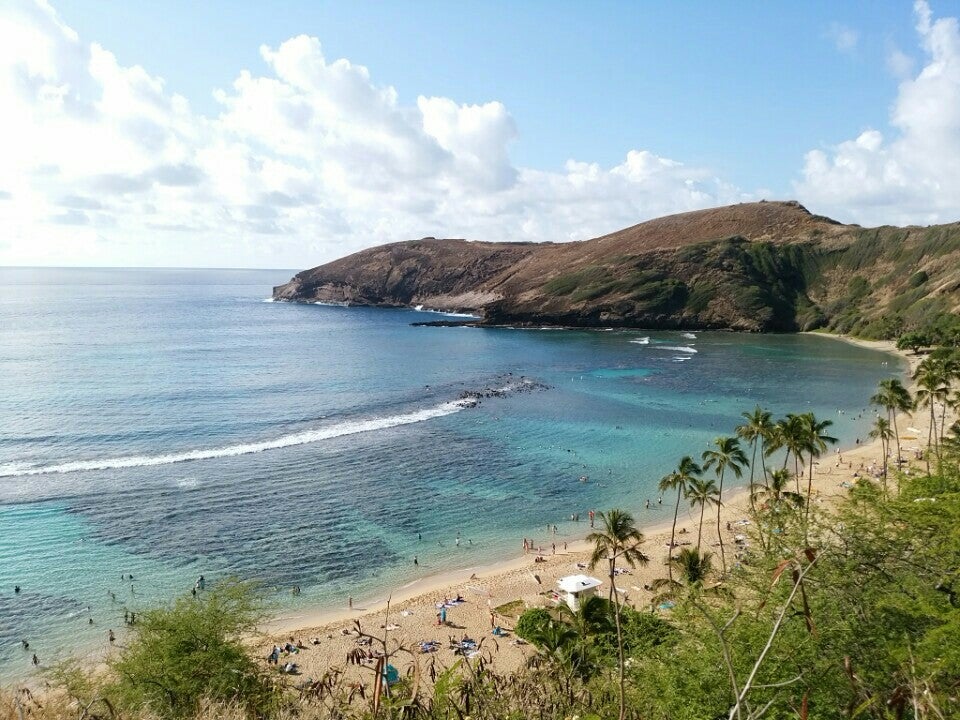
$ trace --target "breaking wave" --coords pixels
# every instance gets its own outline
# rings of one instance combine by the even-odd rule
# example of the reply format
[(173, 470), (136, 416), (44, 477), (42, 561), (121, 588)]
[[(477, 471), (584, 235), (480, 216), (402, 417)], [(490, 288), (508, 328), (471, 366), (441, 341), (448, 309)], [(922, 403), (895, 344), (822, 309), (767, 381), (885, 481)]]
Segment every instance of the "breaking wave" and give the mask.
[(270, 440), (158, 455), (140, 455), (65, 462), (37, 467), (0, 466), (0, 477), (14, 477), (153, 466), (250, 454), (310, 443), (339, 437), (416, 423), (452, 414), (475, 405), (476, 401), (472, 399), (462, 399), (407, 413), (366, 419), (351, 420), (325, 427), (288, 434)]

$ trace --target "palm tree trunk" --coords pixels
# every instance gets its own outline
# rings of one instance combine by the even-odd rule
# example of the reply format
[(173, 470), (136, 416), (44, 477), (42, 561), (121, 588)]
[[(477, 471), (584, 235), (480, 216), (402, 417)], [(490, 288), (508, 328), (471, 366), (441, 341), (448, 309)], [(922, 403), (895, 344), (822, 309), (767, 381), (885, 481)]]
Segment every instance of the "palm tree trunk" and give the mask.
[(943, 435), (945, 431), (945, 417), (947, 409), (947, 397), (945, 397), (942, 407), (940, 427), (939, 428), (939, 436), (938, 440), (942, 440)]
[(889, 443), (887, 439), (881, 437), (881, 443), (884, 455), (883, 456), (883, 477), (884, 493), (886, 496), (887, 492), (888, 466), (888, 449)]
[(674, 548), (675, 534), (681, 496), (680, 488), (678, 486), (678, 493), (671, 533), (670, 546), (668, 550), (668, 570), (669, 578), (672, 584), (673, 579), (672, 570), (672, 553)]
[(896, 465), (896, 469), (899, 471), (901, 467), (900, 463), (901, 457), (901, 450), (899, 433), (897, 425), (897, 414), (895, 409), (892, 413), (893, 419), (893, 424), (895, 433), (897, 452)]
[(811, 452), (809, 464), (808, 483), (806, 504), (805, 511), (805, 525), (804, 532), (806, 541), (808, 538), (808, 528), (810, 507), (812, 492), (813, 457)]
[(721, 529), (721, 519), (722, 497), (724, 474), (722, 470), (719, 479), (719, 486), (717, 510), (717, 524), (718, 536), (721, 552), (721, 558), (723, 571), (724, 575), (726, 571), (724, 544)]
[(761, 459), (761, 463), (763, 474), (763, 480), (765, 486), (769, 487), (767, 476), (767, 472), (765, 466), (765, 446), (763, 442), (763, 438), (761, 436), (761, 449), (760, 453)]
[(752, 443), (753, 449), (752, 457), (750, 467), (751, 467), (749, 493), (750, 491), (750, 504), (751, 512), (755, 512), (754, 493), (754, 471), (757, 449), (757, 440), (755, 437)]
[(617, 595), (615, 587), (615, 554), (610, 560), (611, 591), (613, 594), (615, 610), (615, 622), (617, 638), (618, 654), (619, 696), (619, 713), (618, 720), (625, 720), (626, 713), (625, 694), (625, 669), (624, 648), (622, 638), (619, 597)]
[(701, 516), (698, 528), (698, 532), (697, 549), (699, 553), (701, 546), (701, 542), (703, 522), (706, 500), (701, 504)]

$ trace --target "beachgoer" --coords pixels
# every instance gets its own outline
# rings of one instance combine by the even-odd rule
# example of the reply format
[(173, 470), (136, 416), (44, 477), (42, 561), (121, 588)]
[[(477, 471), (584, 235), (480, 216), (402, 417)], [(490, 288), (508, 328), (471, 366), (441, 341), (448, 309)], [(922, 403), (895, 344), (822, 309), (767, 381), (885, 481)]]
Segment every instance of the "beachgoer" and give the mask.
[(135, 613), (131, 612), (130, 615), (130, 625), (134, 625), (135, 623)]
[(33, 653), (32, 659), (32, 663), (35, 667), (39, 665), (39, 660), (37, 655)]
[(15, 585), (15, 586), (14, 590), (15, 594), (19, 594), (21, 592), (21, 588), (19, 585)]
[(108, 639), (110, 643), (114, 643), (115, 641), (115, 636), (114, 632), (112, 629), (108, 630)]
[(645, 509), (649, 509), (650, 507), (650, 503), (649, 499), (646, 499), (645, 504)]
[(351, 609), (353, 608), (353, 599), (351, 595), (349, 598), (348, 596), (348, 608)]
[(191, 590), (191, 593), (193, 597), (196, 597), (197, 593), (197, 589), (195, 585)]
[(88, 617), (88, 624), (90, 625), (94, 625), (93, 620), (91, 616), (89, 619)]
[(418, 566), (419, 565), (418, 560), (418, 558), (415, 554), (413, 561), (414, 566)]
[(24, 650), (29, 650), (30, 644), (29, 646), (29, 642), (24, 639), (25, 640), (21, 640), (21, 643)]
[(590, 523), (590, 527), (593, 528), (594, 526), (595, 512), (591, 509), (588, 513), (589, 521)]
[(556, 543), (552, 543), (552, 554), (555, 555), (556, 553)]
[(420, 532), (418, 532), (417, 535), (418, 541), (422, 540), (422, 536)]

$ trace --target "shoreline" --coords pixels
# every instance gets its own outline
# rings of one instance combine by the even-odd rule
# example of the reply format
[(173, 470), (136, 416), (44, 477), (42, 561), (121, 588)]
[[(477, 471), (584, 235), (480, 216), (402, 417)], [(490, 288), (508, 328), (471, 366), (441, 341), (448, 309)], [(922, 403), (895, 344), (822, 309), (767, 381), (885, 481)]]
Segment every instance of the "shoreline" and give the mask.
[[(294, 616), (271, 618), (263, 628), (272, 632), (294, 632), (305, 627), (315, 627), (353, 619), (359, 615), (374, 614), (385, 610), (389, 598), (392, 603), (402, 603), (463, 582), (475, 576), (479, 581), (507, 573), (529, 563), (529, 555), (522, 554), (510, 558), (458, 569), (442, 570), (416, 579), (391, 591), (384, 587), (376, 592), (377, 598), (365, 600), (368, 607), (354, 609), (322, 607), (309, 608)], [(874, 341), (828, 333), (805, 331), (798, 334), (828, 338), (865, 348), (894, 355), (912, 364), (905, 352), (897, 350), (893, 341)], [(642, 526), (640, 531), (646, 536), (660, 534), (670, 529), (673, 520), (665, 520)], [(749, 497), (749, 487), (745, 485), (733, 487), (724, 505), (735, 505)], [(848, 447), (837, 447), (842, 455), (874, 445), (879, 450), (879, 441), (870, 441)], [(587, 542), (582, 538), (567, 541), (569, 552), (586, 552)], [(908, 372), (905, 376), (912, 393), (912, 381)]]
[[(583, 538), (567, 542), (567, 550), (546, 555), (543, 563), (537, 563), (527, 554), (473, 567), (440, 572), (417, 579), (392, 591), (383, 587), (378, 598), (354, 609), (312, 608), (298, 614), (274, 618), (263, 624), (259, 641), (282, 644), (293, 639), (312, 641), (295, 658), (306, 676), (320, 675), (326, 667), (346, 665), (346, 655), (354, 645), (355, 636), (350, 632), (355, 622), (362, 623), (366, 632), (391, 631), (394, 641), (408, 645), (427, 639), (443, 639), (443, 634), (467, 632), (476, 637), (488, 637), (494, 622), (510, 628), (515, 617), (495, 615), (496, 608), (518, 603), (522, 609), (544, 603), (544, 596), (554, 588), (558, 578), (576, 572), (595, 573), (575, 567), (588, 561), (590, 546)], [(830, 503), (847, 496), (846, 489), (860, 475), (874, 472), (883, 459), (880, 440), (868, 440), (852, 446), (832, 448), (814, 464), (813, 503)], [(634, 569), (622, 578), (626, 601), (640, 607), (649, 606), (648, 582), (664, 575), (673, 517), (639, 526), (645, 538), (642, 548), (651, 559), (647, 566)], [(736, 551), (738, 529), (749, 523), (746, 513), (750, 487), (746, 484), (728, 490), (720, 514), (720, 524), (729, 565)], [(890, 373), (904, 376), (905, 384), (913, 391), (912, 371), (920, 357), (897, 350), (892, 341), (873, 341), (824, 333), (802, 333), (824, 337), (897, 356), (907, 362), (907, 369)], [(531, 651), (521, 645), (493, 640), (498, 667), (503, 670), (517, 669)], [(435, 607), (444, 600), (460, 595), (467, 599), (465, 604), (450, 611), (457, 621), (448, 628), (439, 626), (433, 621)], [(698, 523), (686, 502), (682, 502), (677, 522), (677, 541), (692, 542)], [(713, 552), (715, 565), (720, 562), (716, 515), (704, 522), (703, 532), (704, 548)], [(904, 416), (900, 438), (909, 440), (909, 420)], [(664, 496), (664, 507), (672, 506), (669, 496)], [(600, 570), (605, 586), (607, 581), (604, 570)]]
[[(320, 643), (308, 645), (296, 658), (306, 676), (321, 676), (327, 667), (346, 665), (346, 655), (354, 646), (354, 636), (347, 634), (356, 620), (363, 623), (365, 631), (377, 633), (376, 628), (388, 624), (393, 630), (391, 637), (407, 644), (430, 638), (446, 641), (445, 633), (469, 632), (473, 637), (489, 637), (492, 610), (519, 600), (522, 609), (544, 603), (544, 593), (553, 589), (559, 577), (580, 572), (599, 575), (607, 585), (604, 568), (593, 571), (575, 568), (589, 558), (590, 545), (582, 538), (590, 532), (588, 520), (584, 525), (573, 534), (557, 535), (557, 555), (550, 554), (550, 544), (544, 541), (545, 561), (534, 565), (534, 559), (516, 549), (518, 554), (461, 568), (441, 570), (396, 586), (382, 585), (354, 600), (354, 609), (334, 606), (326, 604), (283, 610), (268, 618), (250, 640), (254, 656), (264, 658), (274, 641), (281, 645), (293, 637), (304, 640), (315, 637)], [(641, 549), (650, 556), (650, 563), (621, 579), (633, 604), (648, 605), (649, 595), (643, 588), (652, 580), (667, 575), (663, 563), (669, 541), (675, 496), (663, 495), (665, 518), (652, 518), (644, 524), (642, 505), (630, 509), (646, 539)], [(817, 502), (847, 495), (838, 484), (849, 477), (821, 471), (833, 461), (831, 451), (814, 468), (814, 485)], [(720, 523), (743, 523), (750, 490), (745, 477), (741, 486), (726, 487)], [(910, 367), (921, 358), (896, 350), (890, 341), (868, 341), (823, 333), (804, 333), (838, 340), (903, 358)], [(497, 650), (497, 667), (508, 670), (519, 666), (531, 649), (490, 639)], [(450, 611), (455, 623), (450, 629), (432, 623), (437, 602), (463, 594), (469, 602)], [(871, 441), (839, 449), (845, 460), (867, 462), (881, 454), (879, 441)], [(694, 541), (698, 524), (686, 501), (682, 501), (676, 528), (687, 528), (688, 534), (677, 534), (677, 541)], [(720, 564), (715, 513), (703, 523), (704, 548), (715, 553), (715, 566)], [(734, 530), (723, 533), (728, 562), (735, 552)], [(86, 659), (95, 663), (111, 652), (110, 648), (91, 649)], [(497, 621), (510, 628), (515, 618), (497, 615)], [(530, 531), (535, 537), (543, 535), (543, 527)], [(909, 424), (901, 424), (901, 437)], [(389, 601), (389, 621), (386, 614)]]

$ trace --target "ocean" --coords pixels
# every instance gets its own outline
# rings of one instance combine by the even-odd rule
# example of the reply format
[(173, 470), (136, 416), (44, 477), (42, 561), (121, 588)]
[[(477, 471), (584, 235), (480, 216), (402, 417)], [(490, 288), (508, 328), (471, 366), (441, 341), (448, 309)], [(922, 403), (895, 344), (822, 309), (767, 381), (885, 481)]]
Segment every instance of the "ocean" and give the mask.
[(294, 270), (0, 269), (0, 680), (29, 676), (34, 650), (44, 666), (71, 653), (85, 655), (105, 646), (107, 629), (122, 630), (125, 615), (187, 592), (201, 573), (210, 582), (229, 576), (258, 581), (277, 613), (344, 606), (347, 598), (377, 598), (424, 575), (519, 555), (522, 536), (549, 545), (548, 524), (558, 525), (558, 540), (583, 536), (586, 523), (569, 521), (571, 514), (616, 507), (631, 509), (642, 524), (661, 520), (671, 512), (669, 499), (658, 505), (656, 483), (685, 454), (698, 455), (714, 436), (731, 433), (741, 413), (759, 404), (777, 413), (810, 411), (831, 420), (844, 446), (866, 436), (873, 414), (866, 404), (879, 379), (905, 370), (897, 358), (829, 339), (805, 335), (762, 336), (719, 332), (586, 331), (412, 327), (410, 323), (437, 317), (419, 311), (268, 303), (272, 286), (288, 280)]

